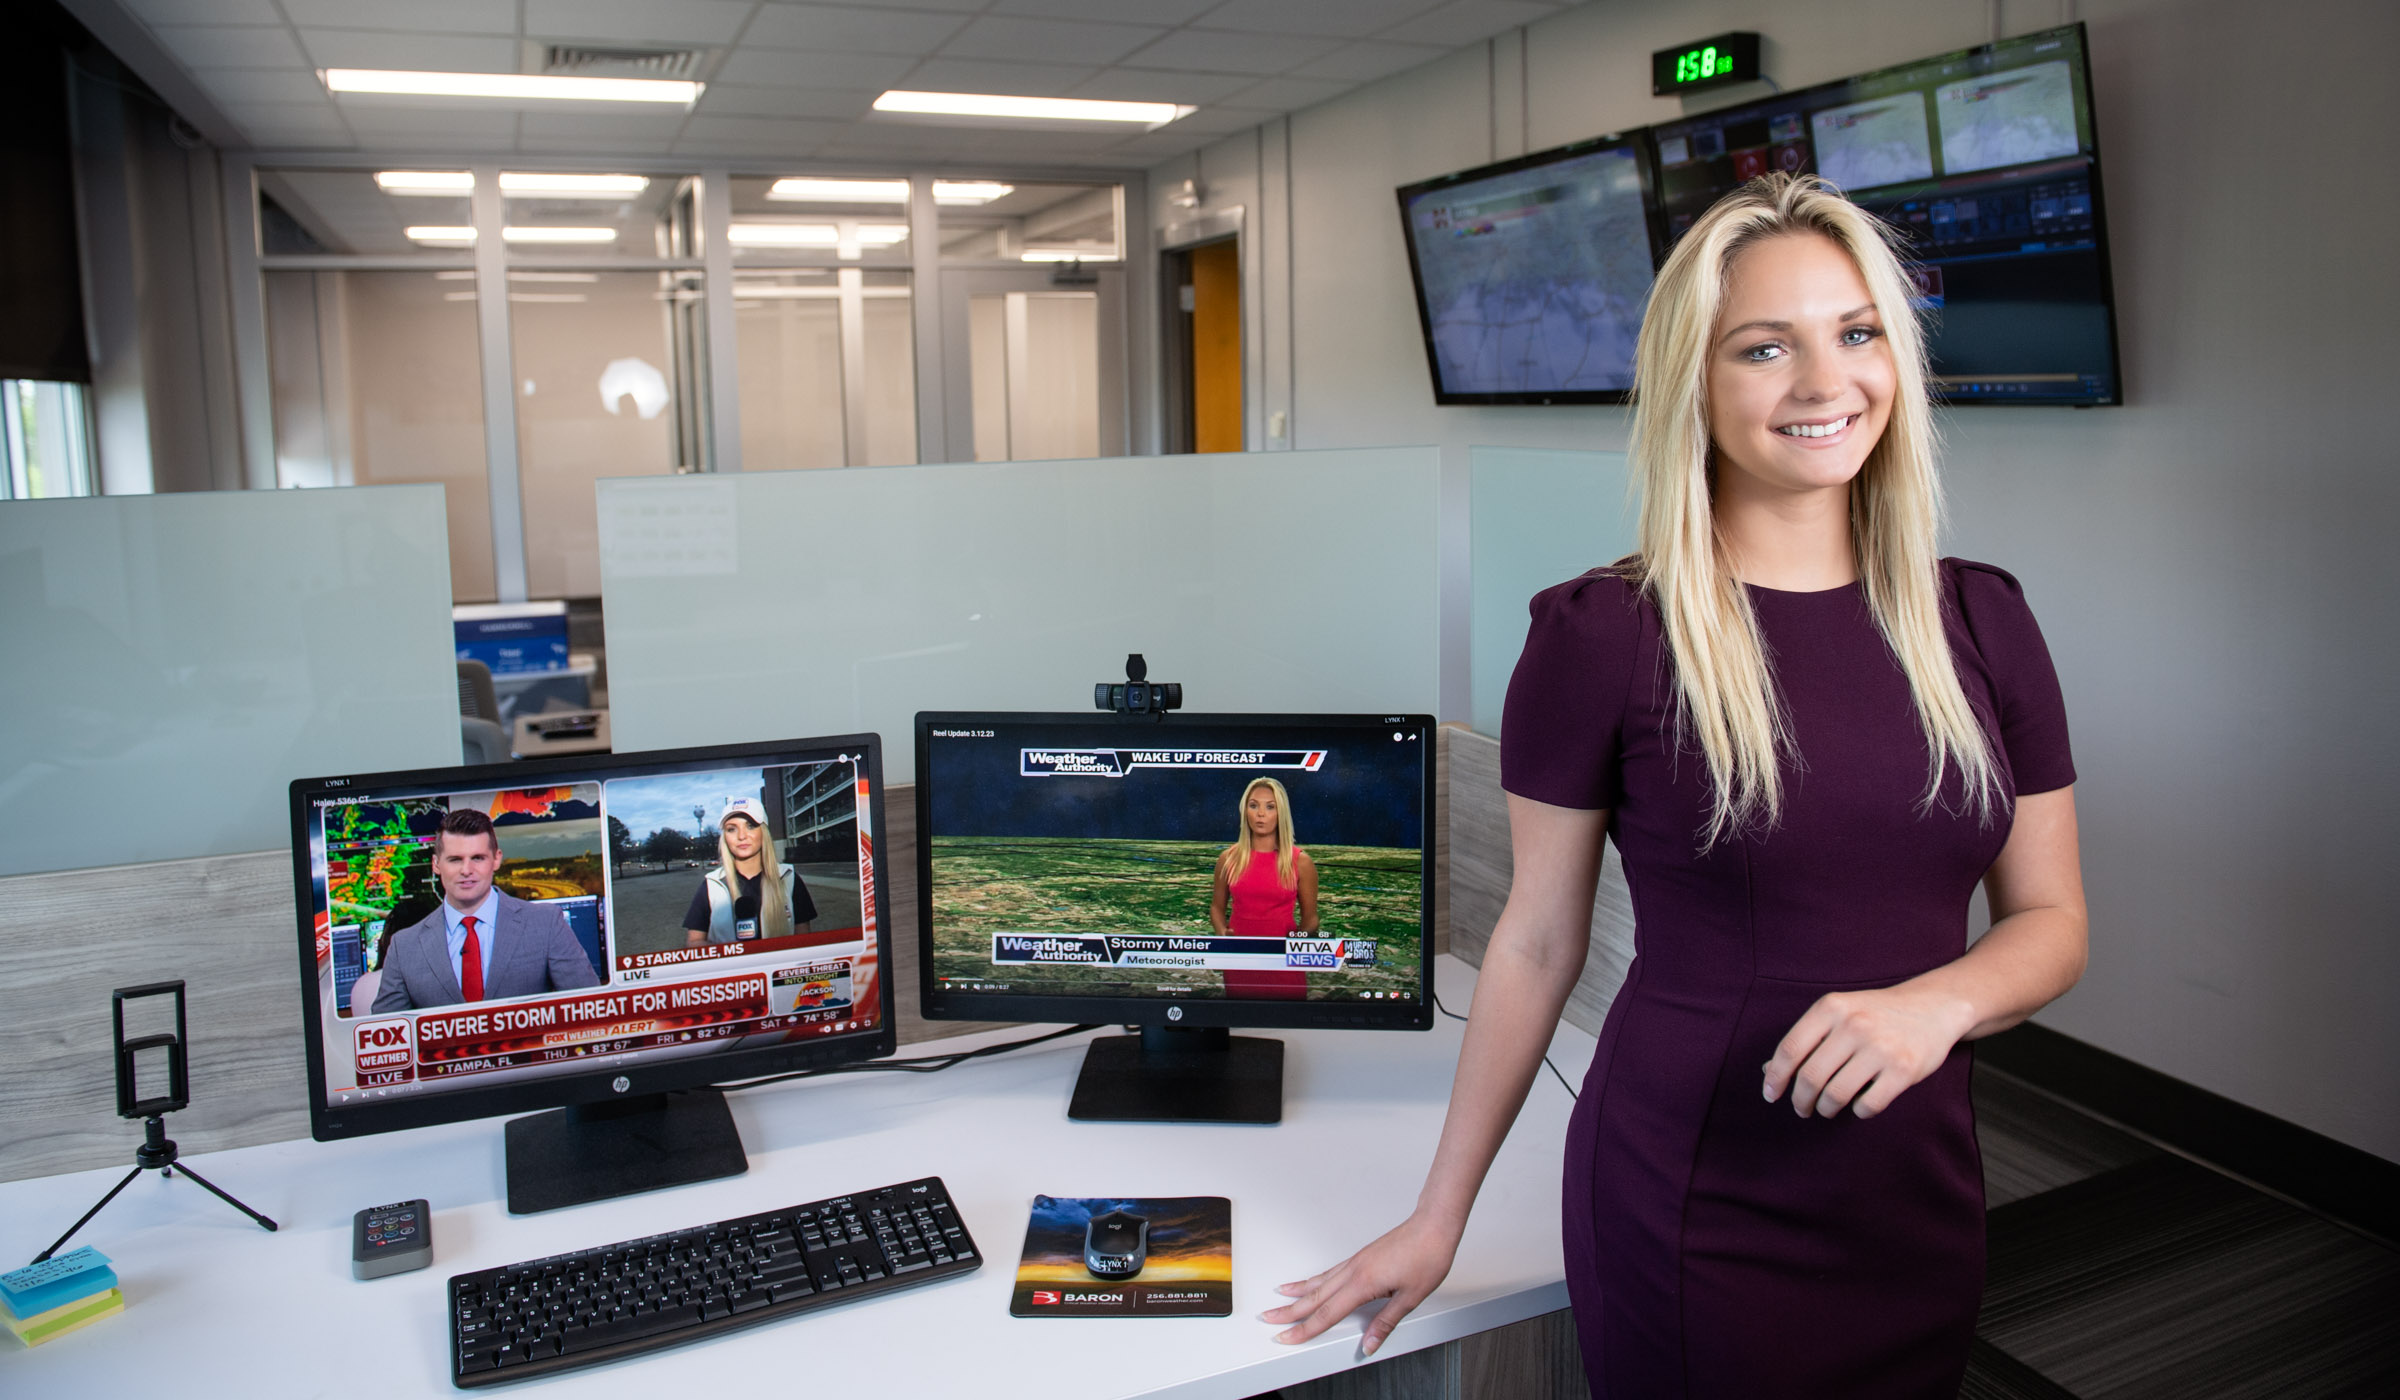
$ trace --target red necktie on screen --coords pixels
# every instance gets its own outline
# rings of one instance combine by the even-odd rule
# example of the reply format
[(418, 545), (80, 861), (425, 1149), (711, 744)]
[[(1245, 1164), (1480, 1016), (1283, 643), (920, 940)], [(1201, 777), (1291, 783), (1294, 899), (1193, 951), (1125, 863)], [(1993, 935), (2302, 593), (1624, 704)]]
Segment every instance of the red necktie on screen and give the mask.
[(476, 927), (478, 920), (473, 916), (462, 916), (461, 920), (465, 933), (461, 957), (461, 984), (465, 1001), (478, 1001), (484, 998), (484, 976), (479, 941)]

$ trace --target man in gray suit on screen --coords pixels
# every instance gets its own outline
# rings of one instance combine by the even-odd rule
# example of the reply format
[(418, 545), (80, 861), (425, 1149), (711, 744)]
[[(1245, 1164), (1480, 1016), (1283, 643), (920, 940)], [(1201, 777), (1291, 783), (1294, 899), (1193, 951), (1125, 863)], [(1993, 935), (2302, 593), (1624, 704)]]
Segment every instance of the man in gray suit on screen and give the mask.
[(492, 884), (502, 858), (492, 820), (479, 810), (455, 809), (444, 816), (434, 840), (434, 870), (443, 895), (443, 906), (420, 922), (398, 932), (385, 959), (371, 1011), (379, 1014), (596, 986), (601, 979), (560, 913), (499, 892)]

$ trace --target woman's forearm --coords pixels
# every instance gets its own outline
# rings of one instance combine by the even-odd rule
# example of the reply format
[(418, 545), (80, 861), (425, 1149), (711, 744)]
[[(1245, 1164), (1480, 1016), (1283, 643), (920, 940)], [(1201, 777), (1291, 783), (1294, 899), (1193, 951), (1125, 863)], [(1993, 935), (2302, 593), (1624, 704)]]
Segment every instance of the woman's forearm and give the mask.
[(1419, 1201), (1418, 1212), (1454, 1231), (1462, 1231), (1475, 1197), (1530, 1088), (1565, 1003), (1583, 967), (1589, 928), (1547, 931), (1548, 937), (1536, 937), (1505, 912), (1495, 930), (1477, 979), (1473, 1005), (1439, 1144)]
[(2087, 960), (2086, 920), (2079, 910), (2048, 907), (2023, 910), (1999, 921), (1960, 958), (1901, 985), (1946, 1000), (1952, 1007), (1961, 1040), (1979, 1039), (2014, 1026), (2070, 989), (2081, 975)]

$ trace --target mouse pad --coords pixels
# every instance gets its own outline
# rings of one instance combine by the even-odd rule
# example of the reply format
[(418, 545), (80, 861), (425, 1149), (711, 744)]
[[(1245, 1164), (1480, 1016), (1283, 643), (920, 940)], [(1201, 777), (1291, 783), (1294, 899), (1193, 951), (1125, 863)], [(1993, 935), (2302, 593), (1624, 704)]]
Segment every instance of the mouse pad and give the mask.
[[(1232, 1304), (1230, 1200), (1222, 1197), (1140, 1198), (1063, 1198), (1036, 1196), (1009, 1310), (1017, 1317), (1110, 1317), (1230, 1316)], [(1116, 1213), (1147, 1221), (1146, 1244), (1139, 1271), (1124, 1279), (1095, 1276), (1085, 1257), (1092, 1219)]]

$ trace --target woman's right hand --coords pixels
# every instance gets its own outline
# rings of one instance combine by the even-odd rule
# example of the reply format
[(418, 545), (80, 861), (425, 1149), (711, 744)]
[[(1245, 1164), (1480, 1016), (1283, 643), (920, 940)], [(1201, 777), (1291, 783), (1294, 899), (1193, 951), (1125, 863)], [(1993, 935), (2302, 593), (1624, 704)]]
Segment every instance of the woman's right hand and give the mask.
[(1321, 1334), (1360, 1307), (1378, 1298), (1390, 1299), (1365, 1326), (1360, 1353), (1371, 1357), (1402, 1319), (1438, 1287), (1452, 1266), (1462, 1230), (1414, 1216), (1329, 1270), (1302, 1281), (1280, 1285), (1277, 1291), (1295, 1301), (1262, 1314), (1261, 1321), (1289, 1325), (1273, 1339), (1282, 1344), (1298, 1344)]

